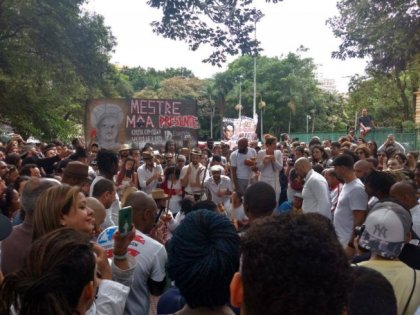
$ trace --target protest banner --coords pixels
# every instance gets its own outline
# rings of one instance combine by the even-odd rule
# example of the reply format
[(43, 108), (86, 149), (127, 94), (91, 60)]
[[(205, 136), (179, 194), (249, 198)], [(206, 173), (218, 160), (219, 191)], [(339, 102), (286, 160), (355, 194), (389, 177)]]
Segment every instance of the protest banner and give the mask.
[(156, 149), (162, 148), (167, 140), (173, 140), (179, 147), (186, 146), (188, 147), (197, 145), (197, 130), (199, 126), (197, 114), (197, 105), (195, 101), (189, 100), (173, 100), (161, 99), (157, 100), (143, 99), (97, 99), (88, 101), (86, 106), (85, 127), (85, 133), (88, 143), (96, 142), (102, 148), (113, 150), (118, 150), (121, 144), (131, 144), (141, 149), (147, 143), (152, 143)]
[(258, 121), (259, 120), (244, 116), (240, 118), (223, 118), (223, 130), (222, 141), (236, 146), (236, 142), (241, 138), (246, 138), (250, 141), (258, 140), (257, 139), (256, 129)]

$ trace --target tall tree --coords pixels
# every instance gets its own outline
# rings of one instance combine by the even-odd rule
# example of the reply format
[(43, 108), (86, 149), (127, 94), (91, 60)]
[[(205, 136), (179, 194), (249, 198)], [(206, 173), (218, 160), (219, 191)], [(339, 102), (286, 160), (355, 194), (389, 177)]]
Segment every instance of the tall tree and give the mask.
[[(155, 32), (167, 38), (185, 41), (193, 51), (197, 49), (202, 45), (210, 45), (213, 49), (211, 55), (203, 61), (216, 65), (226, 62), (226, 55), (235, 55), (240, 54), (249, 55), (253, 55), (259, 52), (258, 43), (253, 37), (256, 22), (262, 17), (262, 12), (253, 6), (253, 0), (192, 0), (188, 1), (182, 0), (150, 0), (148, 3), (151, 7), (161, 9), (163, 13), (163, 18), (159, 21), (154, 21), (152, 25)], [(275, 3), (282, 0), (271, 0)]]
[(47, 139), (65, 136), (72, 132), (77, 134), (76, 123), (81, 123), (83, 116), (82, 108), (86, 98), (104, 95), (115, 70), (109, 63), (109, 55), (115, 43), (110, 31), (105, 25), (101, 16), (88, 14), (80, 10), (84, 0), (71, 1), (67, 0), (24, 1), (0, 0), (0, 101), (1, 107), (0, 120), (11, 124), (18, 132)]
[[(312, 115), (316, 121), (315, 125), (318, 129), (328, 127), (327, 116), (333, 114), (337, 116), (337, 124), (346, 120), (343, 114), (343, 102), (339, 97), (331, 96), (319, 88), (315, 76), (316, 67), (311, 58), (303, 58), (297, 53), (289, 53), (286, 57), (282, 58), (257, 57), (257, 92), (258, 102), (261, 98), (266, 104), (264, 115), (265, 132), (271, 132), (277, 135), (281, 132), (287, 132), (291, 119), (291, 131), (302, 132), (306, 129), (306, 115)], [(225, 87), (230, 87), (225, 94), (225, 109), (222, 116), (229, 117), (238, 117), (234, 106), (238, 103), (239, 91), (239, 79), (241, 75), (243, 115), (251, 117), (253, 100), (253, 57), (243, 56), (232, 62), (222, 77), (226, 79)]]
[(332, 18), (327, 21), (336, 36), (342, 40), (338, 51), (334, 52), (333, 56), (340, 59), (369, 57), (370, 61), (368, 67), (369, 72), (372, 76), (385, 74), (392, 78), (401, 98), (402, 108), (405, 120), (409, 118), (411, 110), (410, 96), (419, 86), (419, 75), (410, 71), (418, 58), (420, 47), (420, 9), (416, 0), (340, 0), (337, 5), (340, 15)]
[(157, 70), (153, 68), (149, 68), (145, 69), (141, 67), (134, 67), (132, 68), (124, 66), (121, 70), (122, 73), (127, 76), (128, 79), (131, 83), (135, 91), (140, 91), (147, 87), (157, 89), (160, 87), (159, 84), (162, 80), (174, 77), (195, 77), (191, 70), (183, 67), (177, 68), (168, 68), (164, 70)]

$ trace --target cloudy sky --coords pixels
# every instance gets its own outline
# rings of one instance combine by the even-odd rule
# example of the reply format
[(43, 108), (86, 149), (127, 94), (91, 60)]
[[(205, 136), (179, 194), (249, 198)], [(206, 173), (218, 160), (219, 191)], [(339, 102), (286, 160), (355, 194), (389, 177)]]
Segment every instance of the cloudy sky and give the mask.
[[(347, 92), (347, 84), (350, 76), (364, 73), (365, 61), (356, 59), (344, 61), (335, 60), (331, 58), (331, 52), (337, 49), (340, 41), (333, 36), (332, 31), (324, 24), (327, 18), (337, 15), (336, 0), (284, 0), (278, 4), (268, 3), (263, 0), (254, 0), (255, 5), (262, 10), (265, 16), (257, 26), (257, 36), (263, 50), (262, 54), (271, 57), (285, 55), (289, 52), (294, 52), (301, 44), (310, 50), (302, 56), (312, 58), (319, 67), (319, 71), (324, 78), (335, 80), (339, 92)], [(195, 75), (201, 78), (207, 78), (225, 69), (226, 65), (221, 68), (200, 62), (209, 55), (209, 49), (204, 47), (194, 52), (189, 50), (187, 44), (166, 39), (153, 33), (150, 24), (154, 20), (159, 19), (161, 12), (146, 5), (147, 0), (90, 0), (87, 6), (87, 10), (95, 12), (104, 16), (106, 25), (110, 26), (113, 34), (116, 38), (118, 43), (114, 54), (112, 58), (112, 62), (132, 67), (139, 66), (144, 68), (151, 67), (162, 70), (171, 67), (185, 67), (193, 71)], [(232, 61), (235, 57), (228, 59)]]

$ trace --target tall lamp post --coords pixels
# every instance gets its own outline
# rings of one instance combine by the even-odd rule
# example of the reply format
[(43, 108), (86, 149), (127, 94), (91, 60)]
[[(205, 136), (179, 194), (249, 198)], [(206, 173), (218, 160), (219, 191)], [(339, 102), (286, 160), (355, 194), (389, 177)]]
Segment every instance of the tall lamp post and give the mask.
[(307, 138), (307, 142), (309, 142), (309, 121), (311, 118), (311, 116), (310, 115), (306, 115), (306, 130)]
[(263, 138), (264, 140), (263, 135), (263, 112), (266, 106), (266, 103), (261, 99), (258, 105), (258, 106), (260, 110), (261, 124), (260, 123), (261, 131), (261, 141), (263, 144)]
[(214, 103), (213, 105), (212, 101), (211, 96), (210, 94), (210, 99), (211, 113), (211, 117), (210, 126), (211, 124), (210, 130), (211, 128), (210, 132), (210, 136), (213, 140), (213, 121), (215, 109)]
[[(254, 59), (253, 57), (254, 65), (253, 63), (254, 68), (253, 75), (253, 119), (256, 119), (257, 115), (256, 110), (256, 76), (257, 56), (257, 49), (254, 53)], [(257, 42), (257, 23), (263, 16), (263, 14), (256, 14), (254, 17), (254, 41)]]
[(240, 75), (239, 78), (239, 101), (237, 105), (235, 107), (236, 110), (238, 110), (238, 117), (241, 121), (242, 111), (242, 105), (241, 101), (242, 97), (242, 75)]
[(316, 110), (314, 109), (310, 110), (310, 111), (312, 115), (312, 134), (314, 133), (314, 129), (315, 117)]

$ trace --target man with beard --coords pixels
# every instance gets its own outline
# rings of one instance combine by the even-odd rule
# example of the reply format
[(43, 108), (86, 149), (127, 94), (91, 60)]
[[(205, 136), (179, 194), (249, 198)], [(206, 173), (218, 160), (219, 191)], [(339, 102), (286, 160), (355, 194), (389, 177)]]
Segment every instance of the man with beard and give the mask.
[(255, 150), (248, 147), (248, 140), (245, 138), (241, 138), (238, 142), (238, 149), (233, 152), (230, 157), (231, 167), (231, 173), (233, 182), (235, 187), (235, 191), (241, 196), (243, 196), (245, 191), (248, 186), (250, 178), (252, 174), (252, 170), (256, 167), (256, 160), (257, 154)]
[(348, 257), (352, 257), (354, 254), (354, 241), (355, 235), (354, 231), (356, 226), (360, 226), (364, 223), (368, 202), (368, 196), (360, 179), (356, 177), (353, 169), (354, 161), (350, 155), (342, 154), (334, 160), (333, 165), (337, 175), (344, 183), (342, 190), (338, 198), (338, 202), (335, 210), (333, 223), (339, 240), (345, 250)]
[(204, 187), (206, 190), (207, 196), (207, 200), (215, 202), (217, 205), (222, 204), (225, 209), (229, 209), (230, 197), (233, 191), (230, 178), (222, 174), (223, 167), (219, 165), (213, 165), (210, 169), (212, 176), (204, 181)]
[(138, 177), (139, 186), (145, 193), (150, 194), (157, 186), (162, 180), (163, 171), (161, 165), (157, 165), (154, 160), (154, 154), (149, 151), (144, 151), (142, 154), (144, 164), (139, 167), (137, 171)]
[(200, 162), (201, 154), (201, 150), (198, 148), (196, 148), (191, 150), (191, 159), (190, 163), (182, 168), (180, 176), (181, 183), (184, 188), (185, 194), (193, 196), (197, 202), (201, 197), (202, 187), (201, 188), (203, 178), (205, 175), (205, 168)]

